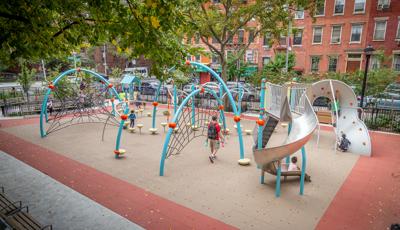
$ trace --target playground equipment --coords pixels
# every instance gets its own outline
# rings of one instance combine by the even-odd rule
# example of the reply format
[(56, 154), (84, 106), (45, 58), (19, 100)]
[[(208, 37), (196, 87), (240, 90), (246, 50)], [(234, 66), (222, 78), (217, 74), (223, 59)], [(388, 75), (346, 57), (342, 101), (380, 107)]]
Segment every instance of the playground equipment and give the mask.
[[(280, 197), (280, 180), (281, 176), (300, 176), (300, 194), (303, 195), (304, 191), (304, 185), (306, 166), (306, 152), (304, 146), (312, 136), (313, 131), (316, 129), (318, 123), (317, 118), (309, 101), (306, 92), (305, 87), (299, 100), (292, 103), (292, 109), (289, 103), (288, 93), (286, 85), (285, 87), (268, 83), (263, 80), (262, 87), (259, 119), (255, 128), (253, 136), (255, 145), (253, 147), (254, 158), (258, 166), (262, 170), (260, 182), (264, 184), (264, 177), (265, 171), (276, 176), (276, 189), (275, 193), (276, 197)], [(279, 122), (289, 122), (290, 132), (288, 136), (284, 142), (276, 146), (267, 146), (275, 128)], [(301, 171), (282, 171), (282, 165), (281, 160), (288, 157), (299, 150), (301, 148), (302, 158), (302, 164)], [(264, 91), (267, 90), (267, 95)]]
[[(353, 153), (367, 156), (371, 156), (371, 142), (368, 130), (363, 121), (359, 119), (358, 114), (357, 100), (353, 90), (346, 84), (337, 80), (323, 80), (312, 84), (312, 102), (319, 97), (326, 97), (330, 99), (333, 104), (339, 103), (340, 112), (334, 112), (332, 118), (335, 119), (331, 122), (335, 124), (334, 129), (337, 141), (342, 134), (346, 134), (347, 138), (351, 141), (351, 144), (348, 151)], [(335, 150), (337, 145), (335, 140)]]
[(138, 86), (139, 92), (141, 88), (141, 82), (140, 78), (133, 75), (127, 74), (126, 74), (120, 83), (125, 94), (124, 100), (125, 99), (131, 100), (135, 100), (134, 95), (134, 86), (135, 84)]
[[(50, 82), (42, 103), (40, 117), (40, 134), (42, 138), (52, 133), (70, 126), (85, 123), (103, 123), (104, 125), (102, 136), (104, 138), (105, 129), (107, 125), (111, 125), (118, 126), (120, 122), (116, 119), (114, 107), (114, 98), (120, 99), (112, 84), (100, 75), (90, 70), (77, 68), (66, 71), (57, 76), (53, 82)], [(54, 112), (48, 115), (47, 107), (47, 103), (51, 99), (53, 102)], [(109, 100), (111, 103), (111, 108), (106, 104)], [(70, 77), (76, 72), (78, 77)]]
[[(201, 136), (206, 136), (207, 127), (206, 122), (210, 121), (211, 116), (219, 114), (222, 118), (224, 124), (225, 117), (223, 113), (223, 106), (221, 98), (216, 93), (214, 90), (204, 87), (197, 89), (193, 85), (192, 91), (183, 101), (177, 110), (169, 126), (168, 132), (164, 144), (161, 156), (159, 176), (164, 176), (164, 168), (165, 160), (172, 155), (178, 154), (195, 138)], [(221, 78), (211, 69), (207, 66), (196, 62), (186, 62), (195, 67), (199, 67), (211, 73), (212, 76), (218, 80), (221, 85), (220, 94), (223, 89), (227, 94), (235, 115), (234, 118), (238, 128), (238, 133), (240, 152), (240, 158), (239, 162), (249, 162), (249, 160), (244, 158), (243, 141), (240, 122), (241, 118), (233, 98), (227, 87)], [(199, 108), (195, 109), (195, 96), (206, 91), (218, 100), (218, 107), (219, 111), (208, 108), (206, 108), (200, 103)], [(178, 126), (179, 132), (175, 133), (174, 131)]]

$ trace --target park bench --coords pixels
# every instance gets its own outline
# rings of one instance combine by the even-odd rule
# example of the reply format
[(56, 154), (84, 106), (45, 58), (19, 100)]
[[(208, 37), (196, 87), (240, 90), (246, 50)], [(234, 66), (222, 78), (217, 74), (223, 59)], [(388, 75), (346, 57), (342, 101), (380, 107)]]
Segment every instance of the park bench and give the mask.
[(31, 230), (35, 230), (52, 229), (52, 225), (43, 226), (30, 215), (28, 206), (22, 206), (22, 201), (13, 202), (5, 195), (3, 186), (1, 187), (0, 194), (0, 219), (13, 229), (18, 230), (23, 230), (27, 229)]

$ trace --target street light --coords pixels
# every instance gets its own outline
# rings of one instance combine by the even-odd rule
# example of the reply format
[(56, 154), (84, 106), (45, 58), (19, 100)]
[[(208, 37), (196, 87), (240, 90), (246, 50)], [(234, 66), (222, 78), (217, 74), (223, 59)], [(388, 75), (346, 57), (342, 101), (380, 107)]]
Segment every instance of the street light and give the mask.
[(364, 75), (363, 83), (362, 88), (361, 94), (360, 107), (363, 108), (364, 97), (366, 85), (368, 71), (369, 63), (370, 58), (372, 54), (375, 50), (371, 45), (368, 45), (364, 50), (364, 52), (366, 56), (366, 61)]

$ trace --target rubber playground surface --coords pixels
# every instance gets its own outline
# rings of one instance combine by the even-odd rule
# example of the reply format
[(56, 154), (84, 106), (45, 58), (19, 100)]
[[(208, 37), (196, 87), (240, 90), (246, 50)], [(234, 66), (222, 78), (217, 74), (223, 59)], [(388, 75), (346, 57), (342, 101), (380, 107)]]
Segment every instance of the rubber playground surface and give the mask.
[[(310, 142), (306, 145), (307, 157), (307, 173), (311, 176), (312, 182), (305, 185), (305, 196), (299, 196), (299, 182), (297, 178), (291, 178), (281, 183), (281, 198), (275, 198), (275, 177), (266, 173), (265, 184), (259, 184), (260, 172), (252, 159), (253, 137), (244, 134), (245, 156), (252, 160), (250, 166), (238, 166), (239, 155), (237, 135), (234, 131), (232, 118), (227, 119), (231, 134), (224, 147), (220, 149), (215, 164), (211, 164), (208, 158), (208, 150), (204, 145), (205, 138), (198, 138), (188, 145), (181, 154), (167, 158), (165, 166), (165, 176), (158, 177), (162, 146), (166, 135), (160, 123), (165, 121), (165, 116), (157, 115), (158, 135), (150, 135), (149, 130), (152, 118), (139, 115), (138, 123), (144, 123), (142, 134), (123, 131), (121, 147), (127, 150), (125, 158), (115, 159), (113, 153), (117, 128), (111, 126), (106, 129), (104, 141), (101, 140), (103, 124), (84, 124), (73, 126), (51, 134), (45, 138), (40, 138), (37, 118), (18, 120), (0, 120), (0, 149), (104, 206), (147, 229), (235, 229), (385, 229), (393, 223), (400, 222), (400, 149), (396, 148), (400, 140), (400, 136), (377, 133), (371, 133), (373, 157), (360, 157), (354, 154), (334, 152), (334, 134), (329, 129), (321, 129), (318, 147), (316, 131)], [(278, 124), (278, 129), (269, 142), (276, 144), (282, 142), (286, 134), (286, 128)], [(242, 120), (243, 129), (253, 129), (255, 124), (254, 120)]]

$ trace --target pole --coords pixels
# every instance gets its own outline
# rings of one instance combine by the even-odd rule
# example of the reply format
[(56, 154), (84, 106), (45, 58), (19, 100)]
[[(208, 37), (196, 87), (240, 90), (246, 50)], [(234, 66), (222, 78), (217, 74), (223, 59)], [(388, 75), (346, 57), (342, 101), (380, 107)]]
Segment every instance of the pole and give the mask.
[(290, 46), (290, 38), (291, 24), (291, 20), (289, 20), (287, 35), (286, 40), (286, 53), (285, 68), (285, 72), (288, 73), (288, 68), (289, 50), (291, 49)]
[(41, 60), (43, 72), (44, 79), (47, 83), (46, 73), (45, 64), (44, 65), (44, 60), (43, 59)]
[(106, 54), (106, 44), (104, 44), (103, 54), (104, 62), (104, 74), (107, 75), (107, 69)]
[[(77, 69), (76, 60), (76, 53), (74, 50), (73, 55), (74, 65), (74, 69)], [(77, 79), (77, 71), (75, 71), (75, 76)]]
[(368, 69), (370, 56), (368, 53), (366, 56), (366, 64), (365, 66), (364, 77), (363, 81), (361, 94), (360, 107), (363, 108), (364, 97), (366, 85), (367, 79)]

